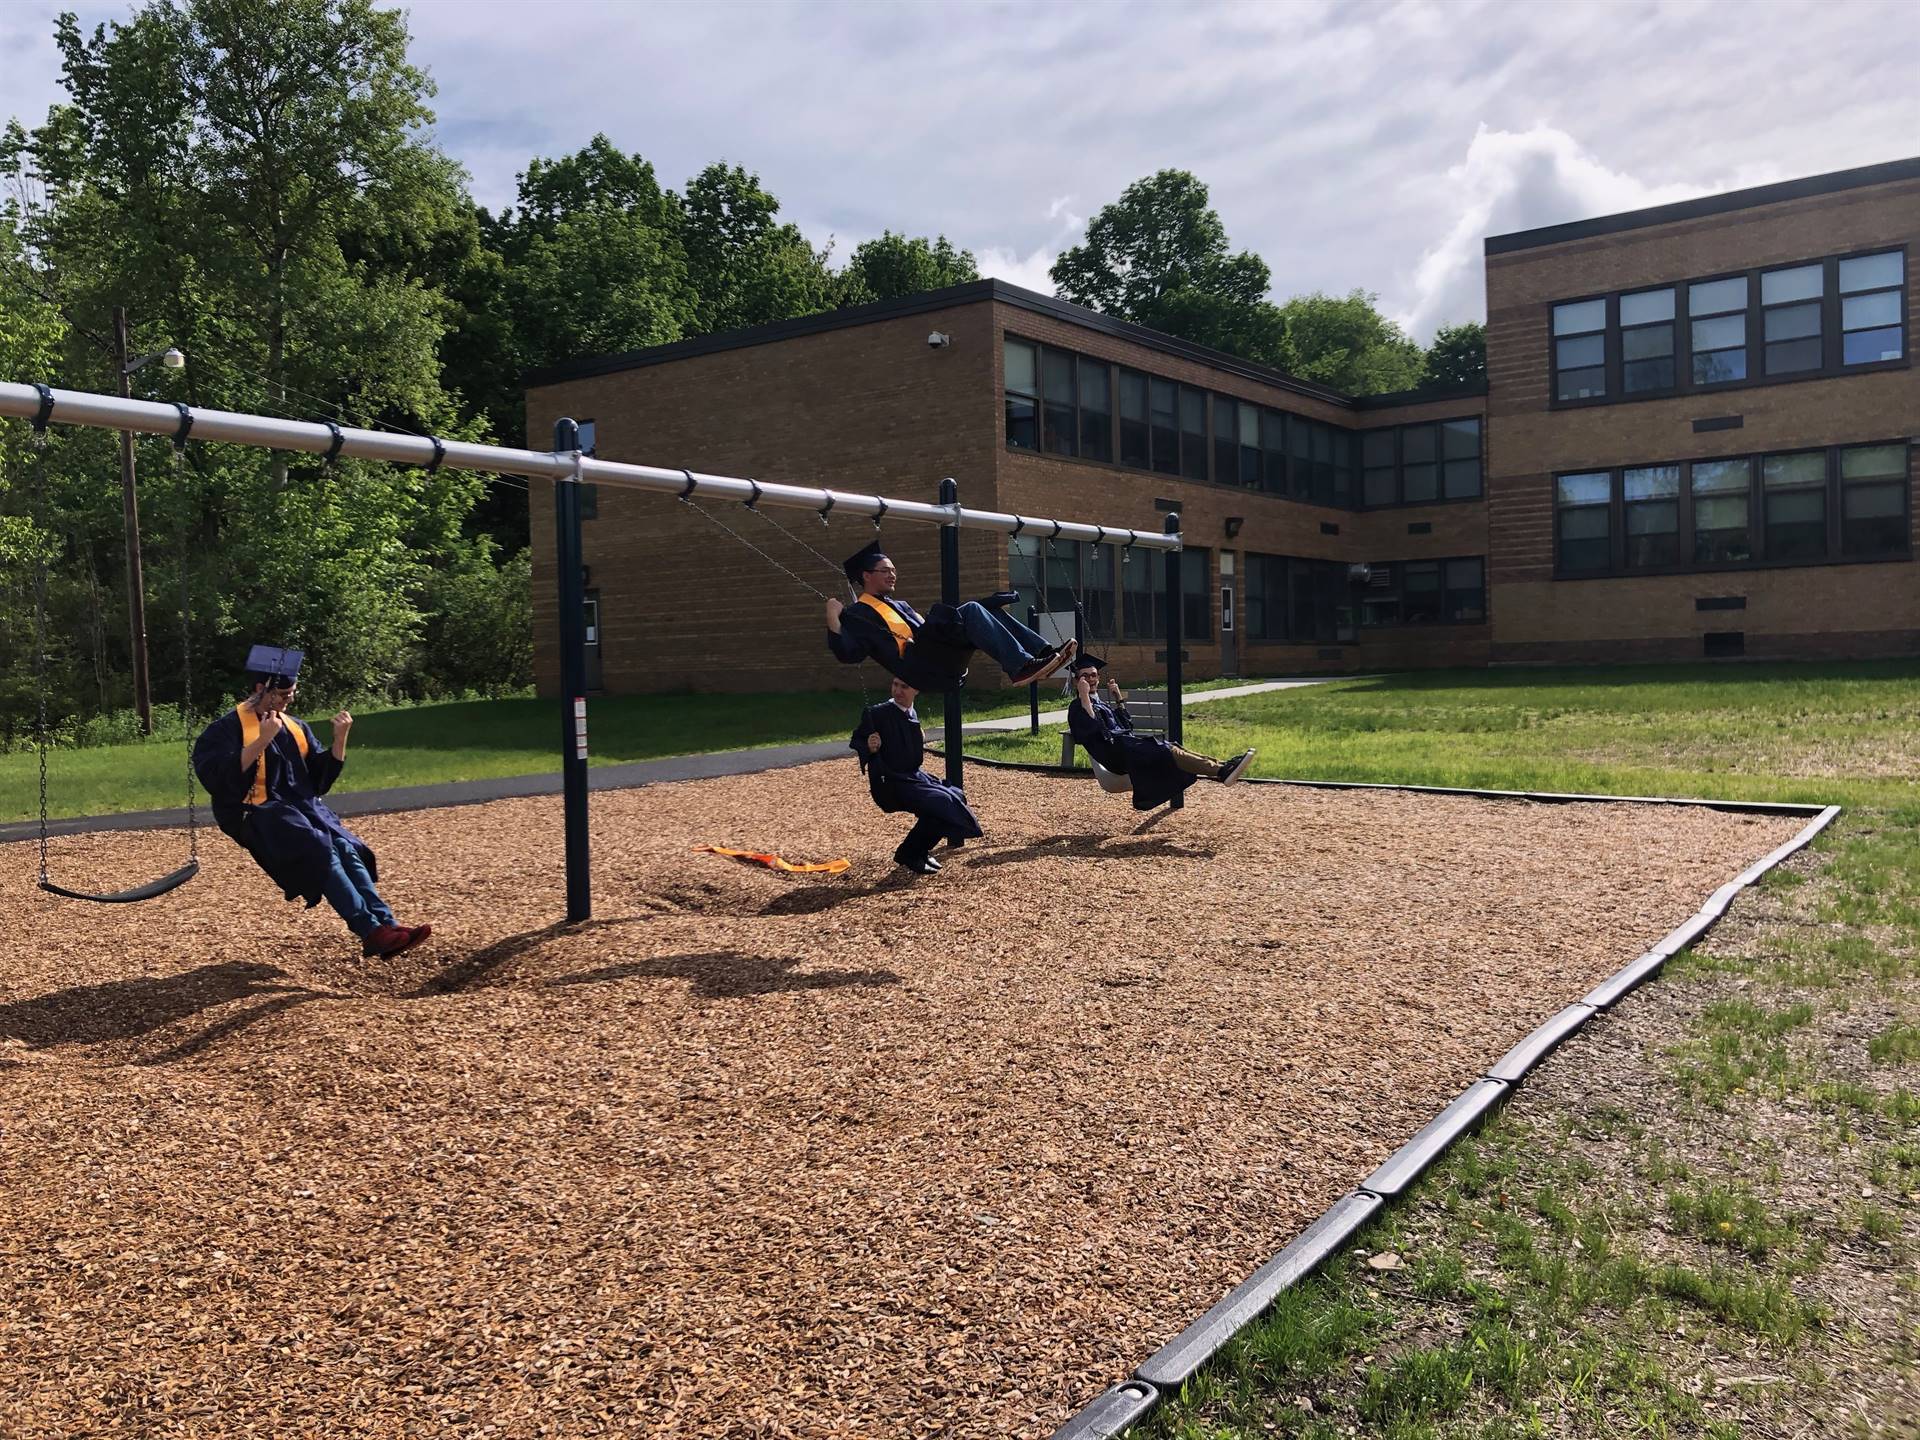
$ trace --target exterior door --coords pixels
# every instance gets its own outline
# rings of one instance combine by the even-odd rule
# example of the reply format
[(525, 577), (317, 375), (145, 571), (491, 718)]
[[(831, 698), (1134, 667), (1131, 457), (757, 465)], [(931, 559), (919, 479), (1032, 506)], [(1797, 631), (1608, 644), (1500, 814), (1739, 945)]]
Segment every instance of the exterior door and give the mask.
[(1222, 550), (1219, 556), (1220, 588), (1219, 632), (1220, 636), (1220, 674), (1225, 677), (1237, 677), (1240, 673), (1237, 656), (1237, 640), (1235, 604), (1236, 581), (1234, 552)]
[(584, 605), (585, 651), (585, 687), (589, 693), (599, 693), (603, 688), (602, 654), (600, 640), (600, 592), (596, 589), (585, 591)]

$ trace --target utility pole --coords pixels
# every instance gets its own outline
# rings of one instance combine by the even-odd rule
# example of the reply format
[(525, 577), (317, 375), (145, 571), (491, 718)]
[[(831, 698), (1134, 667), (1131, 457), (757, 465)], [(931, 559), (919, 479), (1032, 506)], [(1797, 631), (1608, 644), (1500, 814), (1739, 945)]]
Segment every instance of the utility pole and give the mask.
[[(143, 735), (152, 735), (153, 729), (134, 453), (132, 432), (120, 431), (120, 449), (129, 614), (135, 705)], [(118, 396), (124, 399), (131, 397), (127, 315), (124, 307), (114, 307), (114, 354)]]

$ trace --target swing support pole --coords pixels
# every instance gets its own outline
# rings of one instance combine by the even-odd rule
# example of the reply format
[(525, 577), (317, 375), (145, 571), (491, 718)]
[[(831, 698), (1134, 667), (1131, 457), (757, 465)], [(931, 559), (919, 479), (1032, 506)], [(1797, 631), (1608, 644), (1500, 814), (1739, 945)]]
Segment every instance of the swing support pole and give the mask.
[[(1170, 548), (1165, 556), (1165, 593), (1167, 644), (1167, 736), (1170, 742), (1177, 745), (1183, 742), (1182, 686), (1183, 632), (1182, 554)], [(1167, 514), (1164, 522), (1167, 535), (1177, 537), (1180, 531), (1180, 515), (1176, 512)], [(1173, 809), (1183, 808), (1183, 796), (1176, 793), (1170, 802)]]
[(555, 478), (557, 596), (558, 602), (565, 864), (568, 923), (582, 922), (591, 917), (590, 864), (588, 813), (584, 590), (582, 564), (579, 427), (571, 418), (561, 418), (554, 426), (554, 453), (572, 453), (573, 473)]
[[(963, 788), (963, 727), (961, 694), (957, 686), (944, 692), (944, 739), (946, 783), (956, 788)], [(941, 598), (945, 604), (956, 607), (960, 602), (959, 549), (959, 531), (957, 525), (949, 524), (940, 531)], [(941, 507), (950, 507), (956, 517), (959, 513), (957, 482), (951, 476), (940, 481), (939, 494)]]

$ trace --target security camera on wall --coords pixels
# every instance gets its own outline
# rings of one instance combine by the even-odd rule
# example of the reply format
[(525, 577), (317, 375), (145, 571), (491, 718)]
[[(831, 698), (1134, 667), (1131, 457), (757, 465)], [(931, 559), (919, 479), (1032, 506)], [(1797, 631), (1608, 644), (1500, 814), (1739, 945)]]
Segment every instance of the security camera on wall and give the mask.
[(934, 331), (927, 336), (927, 345), (931, 348), (947, 348), (951, 342), (950, 336), (944, 332)]

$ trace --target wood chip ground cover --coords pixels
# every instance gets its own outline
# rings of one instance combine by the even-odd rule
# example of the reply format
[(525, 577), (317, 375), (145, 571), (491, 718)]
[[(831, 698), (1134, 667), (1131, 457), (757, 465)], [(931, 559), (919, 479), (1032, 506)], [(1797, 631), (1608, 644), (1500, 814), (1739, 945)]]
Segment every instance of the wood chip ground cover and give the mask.
[[(558, 801), (543, 799), (363, 819), (400, 918), (434, 923), (436, 939), (400, 961), (362, 963), (331, 912), (290, 907), (222, 836), (208, 838), (199, 880), (142, 907), (79, 907), (34, 891), (31, 846), (0, 848), (0, 1204), (0, 1434), (11, 1436), (1043, 1435), (1265, 1260), (1520, 1036), (1688, 917), (1712, 890), (1798, 830), (1801, 821), (1649, 806), (1548, 805), (1385, 793), (1201, 787), (1186, 810), (1145, 821), (1082, 781), (988, 771), (969, 778), (990, 833), (923, 880), (890, 865), (902, 822), (876, 815), (848, 764), (595, 796), (595, 920), (563, 926)], [(181, 836), (163, 831), (57, 841), (60, 879), (83, 885), (171, 869)], [(703, 842), (855, 863), (840, 877), (785, 877), (691, 851)]]

